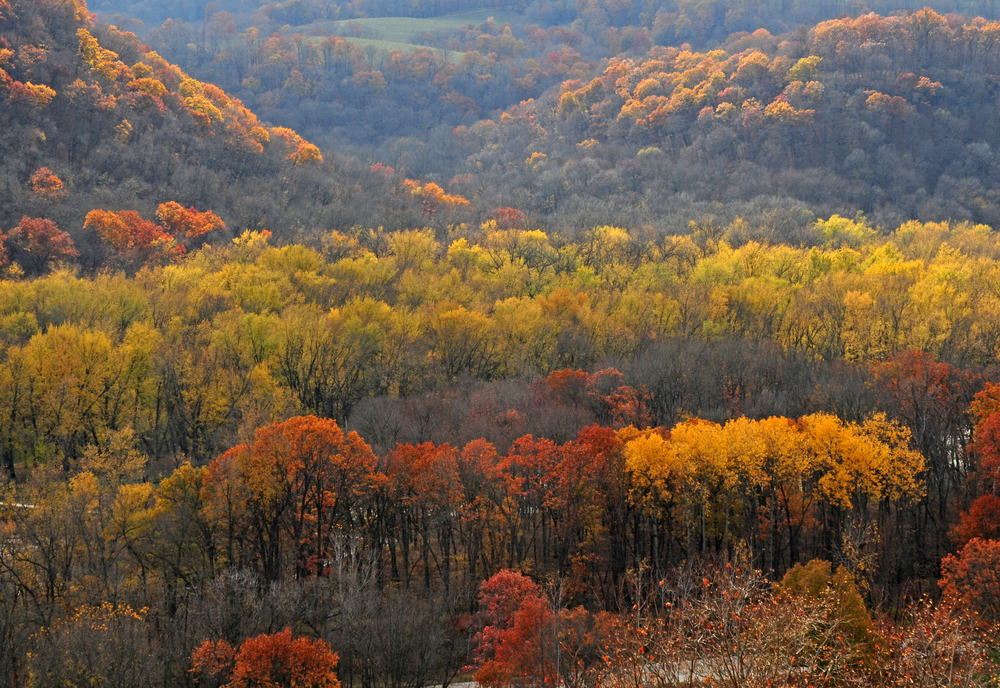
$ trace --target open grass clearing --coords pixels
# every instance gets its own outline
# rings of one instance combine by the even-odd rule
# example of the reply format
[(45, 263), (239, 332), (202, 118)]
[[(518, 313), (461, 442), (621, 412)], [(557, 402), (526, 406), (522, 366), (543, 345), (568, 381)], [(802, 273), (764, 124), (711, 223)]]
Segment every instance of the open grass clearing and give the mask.
[(412, 44), (414, 37), (422, 33), (461, 28), (469, 24), (479, 25), (492, 16), (498, 25), (522, 19), (521, 15), (501, 10), (483, 9), (428, 18), (396, 17), (384, 17), (331, 21), (322, 21), (292, 28), (289, 32), (296, 32), (305, 35), (320, 29), (336, 35), (345, 35), (348, 31), (348, 22), (360, 25), (366, 34), (366, 40), (375, 40), (400, 44)]

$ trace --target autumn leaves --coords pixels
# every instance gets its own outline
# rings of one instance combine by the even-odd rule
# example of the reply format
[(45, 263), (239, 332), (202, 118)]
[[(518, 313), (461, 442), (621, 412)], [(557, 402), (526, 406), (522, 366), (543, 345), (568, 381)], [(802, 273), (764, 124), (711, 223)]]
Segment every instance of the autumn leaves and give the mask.
[(156, 217), (163, 225), (158, 225), (143, 218), (135, 211), (112, 212), (100, 210), (94, 210), (87, 214), (84, 228), (96, 231), (104, 241), (117, 251), (125, 265), (134, 269), (150, 263), (165, 263), (187, 252), (185, 241), (199, 237), (212, 231), (224, 229), (225, 225), (219, 217), (210, 211), (200, 212), (192, 208), (184, 208), (175, 201), (158, 205)]

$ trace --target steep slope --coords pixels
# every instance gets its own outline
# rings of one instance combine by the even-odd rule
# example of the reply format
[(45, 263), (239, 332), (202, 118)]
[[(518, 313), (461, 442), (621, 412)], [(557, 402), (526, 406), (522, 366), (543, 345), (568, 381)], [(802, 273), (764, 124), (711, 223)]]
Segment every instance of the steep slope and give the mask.
[[(250, 110), (215, 86), (195, 80), (142, 44), (133, 34), (96, 25), (83, 0), (0, 0), (0, 200), (0, 231), (12, 228), (23, 215), (50, 218), (71, 233), (81, 250), (83, 264), (91, 268), (101, 262), (104, 250), (94, 234), (82, 230), (86, 213), (95, 208), (136, 210), (149, 218), (158, 204), (171, 201), (217, 211), (232, 231), (262, 227), (286, 236), (302, 228), (348, 226), (363, 221), (387, 224), (385, 202), (394, 203), (382, 177), (353, 161), (324, 162), (320, 150), (289, 129), (265, 127)], [(408, 204), (396, 202), (397, 210), (406, 216)]]

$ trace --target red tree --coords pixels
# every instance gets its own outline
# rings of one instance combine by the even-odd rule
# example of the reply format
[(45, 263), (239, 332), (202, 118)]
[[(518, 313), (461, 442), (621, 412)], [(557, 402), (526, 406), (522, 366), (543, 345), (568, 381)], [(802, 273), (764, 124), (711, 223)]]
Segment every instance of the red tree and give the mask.
[(1000, 541), (974, 538), (967, 543), (958, 556), (948, 555), (942, 562), (942, 577), (939, 584), (946, 596), (963, 607), (980, 614), (985, 618), (996, 621), (1000, 619)]
[(42, 272), (54, 263), (75, 260), (79, 255), (69, 234), (59, 229), (56, 223), (47, 219), (22, 217), (18, 226), (9, 232), (8, 239), (18, 252), (18, 260), (31, 272)]
[(476, 646), (474, 656), (475, 665), (481, 667), (494, 660), (498, 649), (504, 641), (503, 634), (514, 629), (516, 613), (528, 599), (544, 604), (543, 594), (536, 583), (522, 574), (504, 569), (481, 584), (478, 597), (479, 605), (477, 620), (480, 630), (475, 637)]
[(979, 496), (972, 504), (968, 512), (962, 512), (960, 524), (956, 527), (953, 533), (957, 542), (962, 546), (974, 538), (1000, 540), (1000, 498), (992, 494)]
[(178, 244), (173, 237), (158, 225), (141, 217), (140, 213), (133, 211), (112, 212), (100, 210), (94, 210), (86, 215), (84, 228), (96, 230), (105, 241), (115, 249), (128, 261), (139, 265), (155, 262), (166, 262), (186, 253), (183, 245)]

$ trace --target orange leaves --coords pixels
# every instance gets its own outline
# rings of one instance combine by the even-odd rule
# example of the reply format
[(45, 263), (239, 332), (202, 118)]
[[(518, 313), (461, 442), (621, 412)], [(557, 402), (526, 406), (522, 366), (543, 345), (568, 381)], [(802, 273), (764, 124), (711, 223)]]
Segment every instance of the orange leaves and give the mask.
[(30, 180), (31, 190), (36, 194), (45, 198), (56, 200), (62, 198), (66, 193), (62, 180), (57, 176), (47, 167), (42, 167), (33, 174)]
[(161, 98), (168, 92), (163, 83), (157, 79), (153, 78), (139, 78), (129, 83), (129, 88), (134, 91), (142, 92), (154, 97)]
[(195, 238), (212, 231), (225, 229), (225, 223), (212, 211), (199, 212), (194, 207), (186, 208), (175, 202), (169, 202), (158, 206), (156, 216), (163, 224), (166, 229), (175, 235), (182, 234), (189, 238)]
[(293, 130), (283, 127), (275, 127), (270, 129), (270, 134), (278, 137), (284, 140), (288, 151), (287, 159), (294, 162), (296, 166), (312, 163), (322, 163), (323, 159), (318, 147), (307, 142)]
[(297, 148), (293, 158), (297, 166), (312, 163), (322, 163), (323, 159), (319, 148), (313, 144), (306, 142), (302, 142)]
[[(24, 83), (14, 80), (2, 66), (8, 65), (14, 52), (6, 41), (0, 39), (0, 97), (6, 92), (6, 96), (13, 102), (41, 108), (47, 106), (56, 95), (56, 91), (45, 85), (35, 85), (30, 82)], [(31, 64), (35, 61), (44, 60), (45, 50), (28, 45), (21, 48), (18, 54), (18, 61), (23, 64)], [(0, 18), (3, 17), (2, 7), (0, 7)]]
[(451, 503), (458, 483), (457, 466), (457, 452), (447, 444), (436, 446), (430, 442), (417, 445), (399, 445), (386, 459), (385, 470), (393, 499), (405, 504), (421, 507), (442, 507)]
[(299, 573), (316, 573), (326, 566), (334, 534), (343, 528), (350, 528), (358, 517), (357, 508), (369, 498), (385, 479), (376, 472), (376, 458), (366, 443), (354, 431), (345, 435), (333, 420), (309, 416), (293, 418), (258, 429), (252, 445), (235, 447), (217, 458), (210, 465), (205, 490), (207, 509), (231, 531), (251, 528), (258, 543), (258, 556), (266, 578), (273, 580), (280, 574), (287, 546), (281, 543), (286, 537), (293, 549)]
[(796, 109), (788, 103), (784, 96), (779, 96), (765, 108), (764, 113), (766, 118), (778, 121), (784, 123), (807, 123), (811, 122), (815, 114), (815, 110)]
[(885, 113), (901, 117), (906, 115), (908, 111), (908, 104), (906, 100), (899, 96), (890, 96), (877, 91), (869, 90), (864, 92), (869, 95), (864, 104), (868, 110)]
[(234, 688), (280, 687), (297, 688), (339, 688), (340, 684), (334, 673), (339, 657), (332, 652), (329, 645), (323, 640), (313, 640), (303, 637), (292, 640), (290, 628), (279, 633), (270, 635), (262, 635), (244, 642), (236, 658), (230, 686)]
[(445, 193), (444, 189), (434, 182), (429, 182), (421, 186), (416, 180), (406, 179), (401, 184), (412, 196), (422, 199), (424, 215), (429, 216), (442, 208), (450, 210), (460, 207), (467, 207), (471, 205), (467, 199), (459, 195), (450, 195)]
[(200, 212), (193, 208), (184, 208), (175, 201), (159, 205), (156, 217), (162, 222), (163, 227), (143, 218), (138, 212), (132, 211), (113, 212), (93, 209), (86, 217), (84, 228), (97, 231), (103, 239), (127, 259), (143, 264), (154, 262), (167, 262), (187, 253), (182, 240), (197, 238), (209, 232), (226, 228), (224, 222), (212, 211)]
[(236, 649), (224, 640), (214, 641), (206, 640), (194, 650), (191, 655), (192, 673), (201, 676), (220, 676), (227, 677), (231, 674), (235, 664)]
[[(18, 81), (13, 81), (9, 87), (10, 98), (16, 102), (22, 102), (42, 108), (48, 105), (56, 95), (55, 91), (47, 86), (43, 85), (37, 85), (30, 83), (22, 83)], [(7, 75), (4, 73), (0, 78)]]
[(45, 219), (23, 217), (18, 226), (9, 233), (8, 238), (12, 244), (18, 247), (23, 255), (19, 258), (25, 263), (29, 263), (28, 268), (40, 272), (53, 263), (72, 260), (80, 256), (69, 234), (59, 229), (55, 222)]
[(185, 253), (185, 248), (159, 226), (141, 217), (140, 213), (133, 211), (124, 211), (114, 212), (99, 210), (93, 210), (87, 214), (84, 227), (98, 232), (104, 240), (120, 253), (136, 259), (140, 264), (169, 261)]
[(938, 582), (945, 596), (968, 610), (978, 613), (991, 620), (1000, 620), (1000, 540), (984, 540), (976, 538), (969, 541), (957, 556), (949, 555), (942, 562), (942, 579)]
[(291, 630), (286, 628), (283, 632), (262, 635), (245, 640), (237, 652), (225, 641), (206, 641), (192, 652), (193, 672), (202, 676), (219, 677), (231, 688), (341, 688), (334, 672), (339, 659), (324, 640), (301, 637), (292, 640)]

